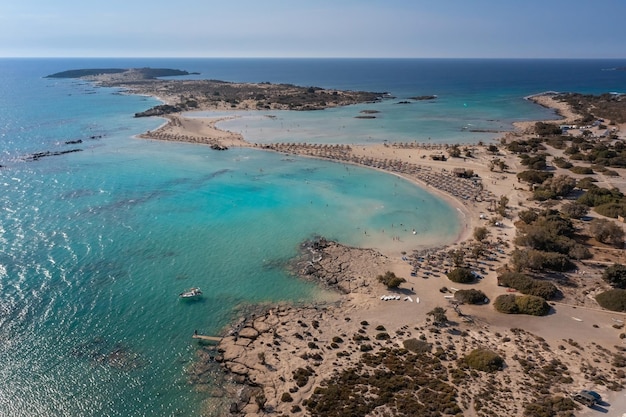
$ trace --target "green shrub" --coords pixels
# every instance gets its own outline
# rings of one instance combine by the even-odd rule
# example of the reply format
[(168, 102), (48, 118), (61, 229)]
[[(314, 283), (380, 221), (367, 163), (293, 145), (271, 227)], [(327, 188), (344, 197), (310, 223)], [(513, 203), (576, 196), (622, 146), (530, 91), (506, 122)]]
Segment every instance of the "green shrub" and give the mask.
[(626, 288), (626, 266), (621, 264), (616, 263), (606, 268), (601, 277), (608, 283), (615, 288), (623, 289)]
[(547, 166), (546, 161), (546, 156), (547, 155), (543, 154), (531, 156), (524, 154), (519, 156), (521, 160), (520, 163), (525, 166), (531, 169), (536, 170), (545, 170)]
[(403, 341), (404, 348), (415, 353), (430, 353), (432, 349), (432, 344), (429, 343), (423, 340), (420, 340), (413, 338)]
[(509, 314), (518, 314), (519, 310), (516, 303), (516, 296), (513, 294), (504, 294), (497, 297), (494, 302), (493, 305), (496, 310), (502, 313)]
[(487, 372), (494, 372), (502, 369), (504, 365), (504, 359), (496, 353), (490, 350), (478, 348), (472, 351), (468, 355), (461, 359), (461, 363), (472, 369)]
[(600, 306), (611, 311), (626, 312), (626, 290), (620, 289), (613, 289), (596, 295), (596, 300)]
[(570, 169), (570, 171), (576, 174), (588, 175), (593, 174), (594, 174), (594, 172), (590, 167), (576, 166), (572, 166)]
[(524, 410), (524, 416), (533, 417), (553, 417), (561, 415), (574, 415), (572, 414), (559, 414), (562, 413), (577, 410), (578, 406), (573, 401), (573, 400), (567, 397), (557, 396), (551, 397), (539, 398), (532, 402), (525, 405)]
[(543, 171), (533, 170), (526, 170), (528, 171), (523, 171), (517, 174), (518, 180), (526, 182), (530, 184), (541, 184), (549, 178), (553, 177), (553, 173)]
[(507, 314), (524, 314), (538, 316), (544, 316), (550, 311), (550, 307), (544, 299), (540, 297), (530, 295), (518, 296), (511, 294), (504, 294), (497, 297), (493, 304), (495, 309), (500, 312)]
[(590, 177), (586, 177), (581, 179), (577, 181), (577, 187), (584, 190), (587, 190), (593, 187), (598, 187), (593, 183), (597, 182), (597, 179)]
[(284, 402), (292, 402), (293, 400), (293, 399), (289, 392), (284, 392), (281, 397), (281, 401)]
[(401, 284), (407, 281), (406, 280), (406, 279), (399, 277), (396, 276), (395, 273), (391, 272), (392, 271), (388, 271), (383, 275), (379, 275), (377, 276), (377, 280), (382, 283), (389, 288), (396, 288)]
[(518, 215), (521, 221), (522, 220), (525, 224), (530, 224), (537, 220), (539, 216), (539, 214), (535, 211), (531, 209), (526, 209), (528, 210), (520, 211)]
[(574, 202), (570, 202), (563, 205), (561, 209), (562, 212), (569, 217), (575, 219), (579, 219), (587, 215), (589, 208), (585, 205)]
[(562, 157), (555, 157), (552, 162), (556, 166), (563, 169), (568, 169), (572, 167), (573, 165), (569, 161)]
[(485, 294), (482, 291), (474, 289), (470, 289), (466, 290), (460, 290), (455, 292), (454, 295), (455, 299), (462, 303), (469, 304), (483, 304), (487, 298)]
[(615, 202), (602, 204), (595, 207), (594, 209), (597, 213), (610, 218), (616, 218), (620, 216), (626, 217), (626, 200), (623, 199), (619, 202)]
[(515, 301), (518, 307), (520, 314), (524, 314), (538, 316), (542, 316), (547, 315), (550, 310), (550, 307), (545, 300), (541, 297), (534, 296), (530, 295), (518, 296)]
[(507, 287), (514, 288), (524, 294), (541, 297), (547, 300), (554, 298), (559, 292), (557, 287), (553, 284), (549, 282), (534, 279), (522, 273), (511, 272), (507, 272), (498, 277), (498, 284)]
[[(540, 270), (548, 269), (561, 272), (570, 270), (575, 268), (575, 266), (571, 260), (564, 254), (553, 252), (549, 252), (538, 250), (524, 248), (526, 249), (517, 249), (512, 252), (511, 257), (511, 262), (515, 269), (516, 270), (520, 271), (525, 269)], [(571, 248), (570, 246), (567, 250), (568, 252)]]
[(562, 130), (558, 125), (550, 123), (540, 122), (535, 123), (535, 133), (540, 136), (553, 136), (562, 134)]
[(577, 199), (577, 202), (586, 205), (590, 207), (594, 207), (609, 203), (620, 203), (620, 201), (624, 196), (619, 190), (615, 188), (611, 189), (602, 188), (595, 186), (588, 189), (584, 194)]
[(448, 273), (447, 276), (451, 281), (458, 283), (469, 283), (474, 282), (475, 278), (470, 269), (466, 268), (455, 268)]

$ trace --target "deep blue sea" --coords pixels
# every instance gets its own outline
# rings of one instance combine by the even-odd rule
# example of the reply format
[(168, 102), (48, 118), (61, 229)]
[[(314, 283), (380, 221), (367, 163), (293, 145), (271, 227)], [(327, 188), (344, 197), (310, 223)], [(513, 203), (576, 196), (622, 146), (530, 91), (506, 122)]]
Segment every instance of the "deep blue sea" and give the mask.
[[(201, 73), (190, 77), (240, 82), (276, 82), (318, 87), (388, 92), (396, 98), (384, 102), (316, 112), (273, 112), (274, 119), (249, 112), (219, 126), (240, 131), (252, 142), (274, 141), (336, 143), (365, 143), (401, 141), (460, 143), (490, 140), (494, 136), (472, 130), (509, 130), (513, 121), (555, 118), (552, 112), (528, 102), (522, 97), (548, 90), (590, 93), (626, 92), (626, 72), (612, 69), (626, 66), (625, 60), (239, 59), (0, 59), (0, 369), (0, 416), (199, 416), (218, 400), (188, 383), (186, 372), (198, 347), (191, 339), (194, 330), (214, 335), (230, 322), (237, 307), (250, 303), (305, 301), (333, 298), (319, 289), (286, 274), (283, 264), (294, 256), (301, 241), (318, 234), (352, 245), (375, 246), (389, 244), (392, 225), (408, 250), (433, 239), (453, 241), (462, 227), (454, 209), (417, 187), (394, 176), (362, 168), (247, 149), (216, 152), (203, 146), (140, 140), (132, 136), (162, 124), (161, 119), (135, 119), (132, 115), (159, 103), (155, 99), (121, 94), (115, 89), (99, 88), (82, 81), (43, 78), (52, 73), (69, 69), (103, 67), (167, 67)], [(191, 286), (201, 286), (206, 296), (197, 303), (182, 303), (177, 294)], [(403, 105), (397, 102), (416, 95), (438, 95), (437, 100)], [(374, 121), (353, 118), (364, 108), (380, 110)], [(27, 160), (34, 152), (65, 152), (78, 148), (78, 152)]]

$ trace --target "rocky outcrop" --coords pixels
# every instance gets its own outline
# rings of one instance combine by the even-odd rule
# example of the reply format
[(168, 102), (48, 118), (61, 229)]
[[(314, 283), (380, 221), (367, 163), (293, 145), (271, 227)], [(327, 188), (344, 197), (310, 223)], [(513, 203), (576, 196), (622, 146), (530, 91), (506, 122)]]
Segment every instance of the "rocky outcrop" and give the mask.
[(38, 152), (28, 155), (24, 157), (23, 158), (24, 161), (36, 161), (42, 158), (52, 156), (57, 156), (66, 154), (70, 153), (79, 152), (83, 150), (81, 149), (69, 149), (71, 150), (57, 151), (50, 151)]
[(165, 104), (163, 105), (159, 105), (151, 108), (142, 112), (135, 113), (134, 117), (137, 118), (144, 117), (161, 116), (174, 113), (178, 113), (186, 110), (180, 106), (176, 105), (171, 105)]
[(352, 292), (369, 293), (376, 276), (382, 274), (388, 270), (389, 258), (373, 249), (363, 249), (346, 246), (321, 238), (303, 243), (301, 250), (301, 255), (292, 266), (294, 273), (303, 278), (315, 281), (328, 288), (334, 289), (346, 294)]

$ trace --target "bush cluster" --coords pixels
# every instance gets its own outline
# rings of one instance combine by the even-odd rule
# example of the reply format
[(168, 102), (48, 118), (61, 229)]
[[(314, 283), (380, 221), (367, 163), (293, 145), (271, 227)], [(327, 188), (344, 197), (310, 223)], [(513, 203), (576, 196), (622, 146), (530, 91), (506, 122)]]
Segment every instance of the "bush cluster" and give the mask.
[(470, 283), (475, 280), (475, 276), (472, 274), (470, 269), (466, 268), (455, 268), (448, 273), (447, 276), (451, 281), (458, 283)]
[(312, 417), (357, 416), (372, 415), (375, 410), (386, 409), (390, 415), (425, 416), (460, 415), (462, 411), (458, 404), (456, 388), (448, 383), (448, 371), (441, 361), (429, 354), (414, 354), (403, 349), (382, 349), (375, 353), (365, 352), (359, 367), (346, 369), (333, 374), (323, 381), (303, 403)]
[(589, 231), (591, 235), (599, 241), (605, 243), (620, 246), (623, 244), (625, 234), (624, 229), (613, 221), (600, 218), (593, 219), (589, 225)]
[(547, 167), (546, 158), (546, 154), (540, 154), (531, 156), (527, 154), (523, 154), (519, 156), (521, 164), (531, 169), (536, 170), (545, 170)]
[(600, 293), (596, 296), (596, 300), (600, 306), (611, 311), (626, 312), (626, 290), (620, 289), (613, 289), (602, 293)]
[(536, 296), (549, 300), (557, 296), (559, 292), (558, 288), (553, 284), (547, 281), (545, 281), (534, 279), (522, 273), (510, 272), (506, 272), (498, 277), (498, 284), (502, 286), (514, 288), (524, 294)]
[(594, 174), (594, 170), (589, 167), (579, 166), (573, 166), (569, 168), (572, 173), (583, 175), (589, 175)]
[[(531, 403), (526, 404), (524, 408), (524, 416), (541, 417), (552, 417), (556, 416), (560, 413), (570, 412), (579, 408), (570, 398), (559, 396), (547, 397), (538, 399)], [(574, 415), (570, 413), (567, 415)]]
[(534, 170), (528, 170), (526, 171), (518, 172), (517, 176), (519, 180), (530, 184), (541, 184), (554, 175), (553, 173), (544, 171)]
[(523, 250), (517, 250), (513, 252), (512, 262), (517, 270), (527, 269), (550, 269), (558, 271), (566, 271), (575, 267), (569, 258), (580, 259), (590, 258), (591, 254), (587, 248), (574, 240), (575, 230), (571, 219), (563, 216), (556, 210), (546, 210), (541, 213), (537, 213), (536, 219), (532, 220), (534, 216), (524, 215), (530, 223), (519, 225), (515, 241), (516, 245), (528, 247)]
[[(589, 207), (593, 207), (596, 212), (605, 216), (615, 218), (619, 215), (626, 216), (626, 197), (617, 188), (609, 189), (598, 187), (591, 183), (585, 184), (588, 188), (586, 192), (576, 200), (578, 203), (583, 204)], [(580, 187), (580, 181), (578, 186)]]
[(605, 269), (603, 273), (602, 278), (611, 285), (616, 288), (622, 289), (626, 289), (626, 266), (618, 263), (612, 265)]
[(395, 273), (391, 272), (392, 271), (388, 271), (383, 275), (379, 275), (377, 276), (377, 280), (382, 283), (389, 288), (396, 288), (401, 284), (407, 281), (406, 280), (406, 279), (399, 277), (396, 276)]
[(538, 316), (542, 316), (547, 315), (550, 310), (550, 307), (544, 299), (540, 297), (529, 295), (517, 296), (513, 294), (504, 294), (497, 297), (493, 304), (495, 309), (500, 312), (507, 314), (524, 314)]
[(544, 201), (550, 199), (555, 199), (558, 197), (562, 197), (566, 196), (575, 188), (576, 182), (573, 178), (566, 175), (559, 175), (559, 176), (547, 178), (542, 184), (534, 189), (533, 193), (533, 197), (535, 200)]
[(472, 369), (487, 372), (494, 372), (502, 369), (504, 365), (504, 359), (496, 353), (490, 350), (480, 348), (474, 350), (464, 357), (460, 359), (460, 366), (465, 365)]
[(483, 304), (487, 298), (484, 292), (474, 289), (468, 289), (466, 290), (460, 290), (455, 292), (454, 295), (455, 299), (462, 303), (469, 304)]
[(573, 166), (571, 162), (570, 162), (566, 159), (562, 157), (555, 157), (552, 162), (556, 166), (563, 169), (568, 169), (572, 167)]
[(404, 348), (412, 352), (417, 353), (430, 353), (432, 349), (432, 344), (427, 342), (424, 340), (420, 340), (413, 338), (402, 341)]
[(537, 122), (535, 125), (535, 133), (540, 136), (554, 136), (563, 134), (561, 128), (557, 125), (550, 123), (541, 122)]
[(515, 140), (510, 142), (506, 145), (506, 149), (512, 152), (517, 154), (528, 153), (535, 153), (542, 150), (546, 149), (541, 138), (530, 138), (523, 140)]

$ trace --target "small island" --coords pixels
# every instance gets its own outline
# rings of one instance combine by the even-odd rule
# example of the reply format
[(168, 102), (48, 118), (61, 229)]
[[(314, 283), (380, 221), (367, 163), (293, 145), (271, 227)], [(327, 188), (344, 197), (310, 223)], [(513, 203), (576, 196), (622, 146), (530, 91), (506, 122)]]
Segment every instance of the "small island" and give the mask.
[(137, 68), (135, 69), (85, 69), (71, 70), (49, 75), (50, 78), (78, 78), (94, 82), (98, 85), (106, 87), (122, 88), (130, 93), (157, 97), (165, 103), (142, 112), (137, 113), (135, 117), (160, 116), (192, 110), (321, 110), (326, 108), (379, 101), (387, 97), (386, 93), (378, 92), (346, 91), (310, 86), (306, 87), (289, 84), (273, 84), (268, 82), (252, 83), (239, 83), (215, 80), (177, 80), (161, 79), (156, 77), (190, 75), (186, 71), (167, 69)]
[(155, 79), (159, 77), (174, 76), (182, 76), (194, 74), (183, 70), (159, 68), (147, 68), (129, 69), (110, 68), (100, 69), (85, 69), (69, 70), (56, 73), (47, 76), (44, 78), (76, 78), (93, 77), (116, 74), (126, 77), (131, 77), (145, 79)]

